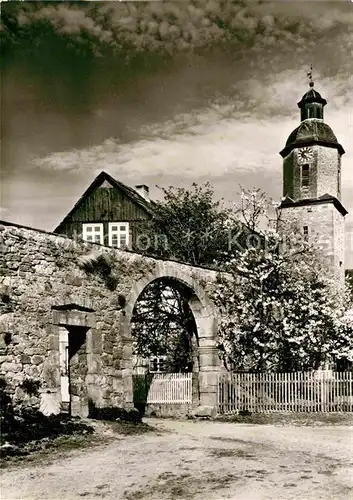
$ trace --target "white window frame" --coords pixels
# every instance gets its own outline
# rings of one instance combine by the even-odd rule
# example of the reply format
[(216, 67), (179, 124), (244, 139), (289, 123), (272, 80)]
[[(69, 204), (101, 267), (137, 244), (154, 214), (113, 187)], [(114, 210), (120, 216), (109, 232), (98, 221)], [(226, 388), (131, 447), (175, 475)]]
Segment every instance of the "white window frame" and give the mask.
[[(149, 372), (152, 373), (166, 373), (167, 371), (165, 367), (165, 365), (167, 358), (166, 356), (154, 356), (150, 358), (149, 359)], [(154, 364), (157, 364), (156, 369), (154, 369)], [(164, 367), (163, 368), (163, 369), (160, 368)]]
[[(126, 239), (125, 247), (129, 247), (130, 241), (130, 230), (129, 223), (127, 222), (112, 222), (108, 224), (108, 235), (109, 233), (108, 241), (109, 246), (113, 246), (113, 236), (117, 236), (117, 243), (116, 248), (121, 248), (122, 246), (121, 242), (122, 236)], [(115, 227), (119, 228), (117, 230), (113, 230), (114, 226)], [(124, 226), (124, 230), (120, 229)]]
[[(93, 243), (99, 243), (103, 245), (104, 243), (104, 234), (103, 223), (83, 223), (82, 228), (82, 234), (83, 240)], [(95, 239), (89, 240), (87, 236), (96, 235), (98, 234), (99, 236), (99, 241), (95, 241)]]

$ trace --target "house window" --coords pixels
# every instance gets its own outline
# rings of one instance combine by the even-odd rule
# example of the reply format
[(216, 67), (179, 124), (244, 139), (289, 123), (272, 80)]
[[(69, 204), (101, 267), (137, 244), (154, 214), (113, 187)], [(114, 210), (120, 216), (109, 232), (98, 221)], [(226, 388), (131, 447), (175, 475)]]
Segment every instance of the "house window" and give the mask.
[(303, 166), (302, 164), (301, 179), (301, 187), (305, 189), (308, 189), (309, 187), (309, 166), (308, 164), (304, 164)]
[(149, 369), (150, 373), (159, 373), (166, 372), (166, 357), (162, 356), (158, 357), (156, 357), (150, 358), (149, 363)]
[(129, 223), (125, 222), (120, 222), (116, 223), (109, 223), (109, 245), (117, 248), (126, 247), (129, 245)]
[(97, 223), (95, 224), (83, 224), (83, 239), (86, 241), (97, 243), (104, 244), (103, 231), (103, 224), (101, 223)]
[(304, 241), (308, 241), (309, 239), (309, 227), (307, 226), (303, 226), (303, 233)]

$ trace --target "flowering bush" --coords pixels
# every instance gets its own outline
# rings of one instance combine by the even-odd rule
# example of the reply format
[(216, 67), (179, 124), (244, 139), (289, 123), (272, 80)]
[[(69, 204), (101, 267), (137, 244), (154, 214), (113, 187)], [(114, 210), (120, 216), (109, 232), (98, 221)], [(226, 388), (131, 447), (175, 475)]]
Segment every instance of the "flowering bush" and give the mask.
[[(219, 349), (227, 366), (236, 370), (261, 371), (288, 371), (317, 369), (325, 363), (344, 359), (349, 362), (353, 361), (353, 320), (348, 317), (346, 312), (349, 307), (350, 285), (339, 288), (330, 274), (317, 249), (300, 239), (294, 222), (285, 232), (277, 219), (275, 224), (271, 223), (267, 229), (261, 229), (266, 244), (261, 247), (251, 247), (236, 252), (226, 265), (227, 274), (220, 274), (212, 293), (213, 300), (222, 312), (219, 335)], [(243, 195), (244, 218), (255, 227), (255, 223), (259, 215), (264, 216), (263, 196), (260, 200), (260, 208), (256, 208), (256, 192), (252, 192), (250, 196)], [(285, 239), (286, 247), (282, 244)]]

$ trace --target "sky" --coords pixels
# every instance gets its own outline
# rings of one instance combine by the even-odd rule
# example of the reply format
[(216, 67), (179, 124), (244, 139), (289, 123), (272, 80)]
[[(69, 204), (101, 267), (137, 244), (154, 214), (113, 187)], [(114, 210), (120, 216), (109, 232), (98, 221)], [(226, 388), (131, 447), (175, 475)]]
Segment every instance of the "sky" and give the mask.
[(346, 267), (353, 268), (353, 3), (349, 0), (321, 1), (317, 0), (237, 1), (203, 1), (166, 2), (1, 2), (2, 55), (1, 60), (1, 219), (51, 231), (55, 228), (99, 172), (104, 170), (127, 185), (148, 184), (153, 198), (159, 199), (161, 191), (157, 186), (183, 186), (210, 181), (217, 197), (232, 202), (237, 199), (240, 188), (261, 188), (277, 201), (282, 197), (282, 159), (280, 153), (290, 132), (301, 123), (297, 103), (308, 88), (307, 71), (312, 63), (315, 87), (328, 102), (325, 111), (325, 122), (329, 124), (346, 151), (342, 159), (342, 202), (350, 213), (346, 218)]

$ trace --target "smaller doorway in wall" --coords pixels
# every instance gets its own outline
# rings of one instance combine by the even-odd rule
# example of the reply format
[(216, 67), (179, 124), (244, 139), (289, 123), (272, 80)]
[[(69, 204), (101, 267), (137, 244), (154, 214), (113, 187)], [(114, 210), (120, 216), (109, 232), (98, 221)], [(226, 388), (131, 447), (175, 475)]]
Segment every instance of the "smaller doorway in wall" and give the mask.
[(86, 334), (89, 328), (80, 326), (68, 326), (59, 328), (59, 333), (60, 367), (61, 385), (62, 411), (67, 412), (73, 416), (79, 416), (83, 417), (88, 415), (88, 401), (86, 377), (88, 372), (86, 345)]
[(65, 412), (69, 412), (70, 403), (69, 384), (69, 333), (66, 327), (59, 327), (59, 341), (60, 363), (60, 371), (61, 389), (62, 411)]

